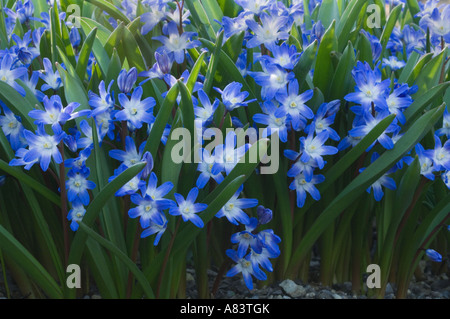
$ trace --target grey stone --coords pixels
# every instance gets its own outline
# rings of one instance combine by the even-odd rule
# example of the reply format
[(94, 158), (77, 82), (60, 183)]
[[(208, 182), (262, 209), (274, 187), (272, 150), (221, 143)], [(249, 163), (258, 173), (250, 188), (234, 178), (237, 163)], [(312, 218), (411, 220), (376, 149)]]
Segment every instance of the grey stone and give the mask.
[(385, 293), (386, 295), (391, 294), (395, 293), (394, 292), (394, 291), (391, 284), (389, 282), (386, 287)]
[(321, 291), (318, 295), (318, 298), (321, 299), (334, 299), (333, 295), (330, 291), (326, 290)]
[(299, 285), (298, 285), (293, 281), (289, 279), (287, 279), (282, 282), (278, 285), (291, 297), (296, 298), (302, 297), (306, 294), (306, 290), (303, 286)]
[(101, 295), (95, 294), (91, 296), (91, 299), (102, 299), (102, 297), (100, 296)]

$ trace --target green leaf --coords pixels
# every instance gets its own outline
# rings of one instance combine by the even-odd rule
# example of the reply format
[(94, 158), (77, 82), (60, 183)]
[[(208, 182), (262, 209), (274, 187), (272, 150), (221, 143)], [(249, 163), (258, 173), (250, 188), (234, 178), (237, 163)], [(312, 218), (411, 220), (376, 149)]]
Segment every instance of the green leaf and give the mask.
[(121, 260), (136, 278), (141, 285), (144, 291), (148, 298), (153, 298), (155, 297), (152, 289), (148, 281), (144, 275), (137, 266), (124, 252), (117, 248), (114, 244), (98, 234), (89, 227), (84, 223), (80, 221), (80, 229), (112, 253)]
[(352, 70), (356, 63), (356, 59), (353, 47), (351, 42), (349, 42), (342, 55), (339, 61), (335, 72), (331, 82), (330, 90), (328, 94), (329, 98), (332, 100), (341, 98), (347, 94), (353, 80), (352, 75)]
[(168, 92), (160, 109), (153, 124), (148, 137), (143, 153), (149, 151), (154, 158), (156, 156), (161, 139), (166, 125), (169, 119), (174, 105), (178, 96), (179, 88), (178, 81)]
[(433, 53), (427, 53), (422, 56), (415, 65), (414, 67), (411, 71), (407, 79), (406, 78), (406, 83), (410, 86), (412, 86), (423, 68), (431, 59), (433, 55)]
[(32, 105), (21, 95), (12, 87), (4, 81), (0, 81), (0, 100), (4, 102), (11, 111), (16, 115), (20, 116), (22, 120), (22, 123), (26, 129), (28, 129), (34, 132), (37, 126), (34, 123), (34, 119), (30, 118), (28, 115), (29, 112), (34, 109), (34, 105)]
[(104, 46), (105, 46), (108, 40), (109, 36), (111, 32), (102, 25), (93, 20), (81, 16), (80, 20), (81, 26), (85, 34), (88, 35), (95, 28), (97, 28), (96, 36), (92, 47), (92, 51), (95, 57), (96, 61), (100, 67), (102, 74), (106, 74), (107, 69), (110, 61), (109, 57), (105, 50)]
[(319, 8), (318, 19), (323, 25), (325, 29), (329, 29), (328, 28), (331, 24), (334, 19), (338, 25), (339, 23), (339, 11), (338, 7), (337, 2), (336, 0), (323, 0)]
[(197, 59), (195, 63), (190, 72), (186, 85), (187, 89), (192, 93), (196, 82), (197, 82), (198, 76), (199, 75), (206, 52), (203, 52)]
[[(128, 168), (110, 182), (102, 189), (100, 191), (87, 208), (82, 222), (89, 226), (92, 226), (95, 220), (99, 215), (102, 209), (109, 199), (113, 197), (115, 193), (124, 185), (137, 175), (143, 169), (146, 164), (144, 163), (138, 163)], [(86, 234), (77, 232), (72, 242), (69, 257), (69, 264), (76, 263), (74, 264), (79, 264), (84, 250), (86, 238)]]
[(416, 98), (414, 101), (404, 112), (405, 117), (407, 121), (407, 126), (412, 125), (430, 103), (436, 98), (444, 94), (445, 90), (450, 86), (450, 82), (446, 82), (436, 86), (432, 88), (422, 95)]
[(439, 80), (443, 63), (446, 56), (447, 49), (444, 49), (442, 52), (427, 63), (425, 65), (416, 79), (415, 83), (418, 87), (418, 91), (411, 97), (416, 98), (422, 95), (435, 85), (437, 85)]
[(408, 80), (409, 76), (413, 70), (416, 64), (420, 57), (420, 54), (414, 51), (410, 54), (405, 66), (401, 72), (400, 76), (398, 79), (398, 83), (404, 83)]
[(6, 173), (18, 179), (22, 183), (27, 185), (34, 190), (56, 205), (60, 207), (60, 199), (58, 195), (45, 186), (40, 183), (17, 167), (10, 166), (8, 163), (0, 159), (0, 169)]
[(212, 52), (205, 77), (204, 86), (203, 84), (203, 89), (206, 94), (209, 94), (211, 88), (214, 80), (214, 76), (216, 72), (217, 67), (219, 60), (219, 51), (222, 46), (224, 31), (222, 31), (217, 38), (214, 51)]
[(403, 6), (402, 4), (397, 6), (390, 12), (390, 13), (389, 17), (383, 30), (380, 40), (381, 46), (382, 44), (382, 50), (381, 57), (383, 57), (385, 52), (386, 46), (394, 28), (399, 16), (402, 11)]
[(130, 67), (136, 67), (138, 73), (148, 70), (144, 60), (140, 49), (133, 35), (128, 28), (123, 28), (123, 35), (122, 42), (124, 46), (124, 50)]
[(330, 81), (329, 79), (330, 75), (334, 73), (334, 69), (332, 64), (331, 55), (331, 51), (338, 51), (337, 44), (337, 39), (335, 33), (335, 20), (333, 22), (324, 34), (320, 44), (318, 50), (313, 79), (314, 86), (318, 87), (322, 92), (327, 92), (330, 85)]
[(61, 289), (55, 281), (39, 262), (36, 258), (32, 256), (28, 250), (17, 240), (0, 224), (0, 247), (4, 253), (16, 262), (26, 273), (29, 277), (33, 279), (46, 294), (51, 298), (59, 299), (63, 298), (63, 293)]
[(215, 31), (213, 25), (217, 23), (211, 20), (208, 16), (208, 14), (205, 9), (200, 0), (186, 0), (185, 5), (190, 12), (193, 24), (197, 29), (200, 36), (210, 39), (215, 39)]
[(351, 32), (354, 26), (358, 19), (358, 17), (363, 8), (363, 7), (367, 6), (367, 1), (363, 0), (352, 0), (347, 6), (342, 14), (340, 22), (337, 26), (336, 31), (336, 35), (338, 39), (339, 49), (339, 53), (343, 50), (349, 41)]
[(314, 40), (309, 46), (305, 48), (298, 62), (294, 67), (293, 71), (297, 80), (299, 84), (299, 87), (303, 87), (303, 84), (310, 71), (312, 66), (313, 66), (316, 55), (318, 44), (317, 40)]
[(415, 17), (416, 14), (420, 12), (420, 7), (417, 0), (407, 0), (407, 6), (413, 18), (415, 24), (419, 24), (420, 18), (421, 17)]
[(115, 6), (113, 4), (103, 0), (87, 0), (87, 2), (91, 3), (106, 12), (114, 18), (114, 19), (123, 21), (128, 24), (130, 21), (126, 16), (125, 14), (124, 14)]
[(78, 61), (76, 67), (76, 72), (79, 78), (83, 81), (85, 78), (86, 71), (89, 60), (89, 56), (92, 50), (93, 44), (96, 36), (97, 30), (97, 28), (94, 28), (88, 35), (83, 43), (83, 44), (80, 51)]

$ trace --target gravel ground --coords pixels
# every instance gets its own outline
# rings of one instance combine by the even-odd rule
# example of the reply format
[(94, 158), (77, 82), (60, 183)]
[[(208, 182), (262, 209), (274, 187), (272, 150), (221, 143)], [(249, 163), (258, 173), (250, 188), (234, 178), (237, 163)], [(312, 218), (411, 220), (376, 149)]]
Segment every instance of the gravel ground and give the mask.
[[(219, 289), (214, 297), (217, 299), (367, 299), (366, 294), (354, 295), (351, 289), (352, 285), (350, 281), (328, 287), (323, 286), (318, 282), (303, 283), (299, 281), (295, 281), (287, 280), (259, 289), (248, 290), (243, 281), (241, 275), (229, 278), (225, 276), (220, 283)], [(413, 279), (409, 287), (407, 299), (450, 299), (450, 286), (449, 271), (438, 276), (431, 273), (431, 263), (423, 261), (421, 265), (423, 270), (424, 277), (420, 281)], [(195, 272), (191, 269), (187, 269), (187, 299), (198, 299), (195, 281)], [(11, 278), (7, 276), (12, 298), (17, 299), (24, 298)], [(395, 285), (388, 284), (386, 291), (385, 299), (394, 299), (396, 290)], [(6, 294), (3, 275), (0, 266), (0, 299), (6, 299)], [(312, 278), (318, 277), (320, 263), (317, 261), (311, 261), (311, 270)], [(101, 299), (100, 294), (94, 290), (90, 294), (83, 297), (85, 299)], [(208, 273), (211, 287), (216, 279), (217, 273), (211, 269)], [(447, 270), (449, 270), (449, 264), (447, 261)]]
[[(366, 294), (354, 295), (351, 289), (352, 287), (352, 282), (346, 282), (328, 287), (323, 286), (318, 282), (303, 283), (299, 281), (286, 280), (274, 284), (270, 286), (259, 289), (248, 290), (241, 276), (238, 276), (230, 278), (224, 277), (215, 296), (216, 299), (367, 299)], [(442, 274), (438, 276), (431, 273), (431, 263), (423, 261), (421, 265), (423, 270), (424, 277), (419, 281), (414, 278), (410, 284), (408, 292), (407, 299), (450, 299), (450, 280), (448, 275), (450, 272)], [(197, 298), (197, 292), (195, 284), (195, 274), (193, 270), (188, 270), (187, 283), (187, 297), (193, 299)], [(389, 283), (386, 290), (385, 299), (395, 299), (396, 287)], [(317, 261), (311, 261), (311, 277), (318, 277), (320, 263)], [(209, 272), (211, 286), (214, 281), (217, 273), (213, 271)]]

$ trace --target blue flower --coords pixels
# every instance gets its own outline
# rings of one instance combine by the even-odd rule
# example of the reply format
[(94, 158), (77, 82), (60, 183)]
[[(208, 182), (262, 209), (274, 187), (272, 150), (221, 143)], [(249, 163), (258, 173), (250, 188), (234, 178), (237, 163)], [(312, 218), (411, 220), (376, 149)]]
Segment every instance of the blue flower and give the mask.
[(431, 158), (427, 156), (423, 147), (419, 142), (415, 147), (416, 155), (417, 153), (419, 161), (420, 167), (420, 174), (424, 176), (430, 180), (434, 180), (436, 176), (432, 173), (436, 170), (433, 164), (433, 162)]
[(21, 24), (22, 24), (28, 21), (33, 17), (34, 13), (34, 6), (32, 1), (31, 0), (27, 0), (23, 2), (19, 0), (16, 3), (15, 12), (8, 8), (4, 8), (5, 12), (9, 15), (8, 16), (15, 20), (18, 19), (20, 23)]
[(197, 36), (197, 33), (193, 32), (185, 32), (180, 35), (178, 29), (177, 25), (174, 21), (169, 22), (165, 31), (168, 37), (163, 36), (159, 36), (153, 37), (154, 40), (158, 40), (164, 45), (158, 49), (161, 51), (166, 51), (168, 54), (173, 55), (173, 59), (179, 64), (183, 63), (185, 56), (185, 50), (197, 47), (201, 44), (199, 40), (191, 40), (192, 37)]
[(426, 254), (432, 261), (437, 262), (442, 262), (442, 258), (441, 254), (440, 254), (436, 251), (432, 249), (426, 249)]
[(436, 38), (440, 39), (442, 36), (447, 44), (450, 42), (450, 27), (449, 23), (450, 19), (450, 5), (445, 5), (442, 10), (442, 12), (437, 8), (433, 9), (432, 13), (421, 18), (419, 24), (422, 29), (425, 30), (429, 29), (431, 34), (432, 38)]
[(94, 182), (87, 180), (88, 176), (90, 175), (90, 171), (88, 167), (84, 167), (80, 170), (70, 170), (67, 174), (66, 186), (67, 190), (67, 196), (69, 201), (72, 202), (76, 199), (79, 199), (83, 205), (89, 205), (90, 198), (88, 190), (94, 189), (96, 186)]
[(208, 150), (204, 149), (200, 149), (199, 152), (201, 152), (201, 160), (197, 168), (200, 174), (196, 182), (196, 186), (200, 189), (204, 188), (209, 181), (212, 177), (218, 184), (222, 182), (224, 178), (221, 172), (216, 173), (218, 174), (213, 174), (212, 171), (214, 164), (214, 157), (209, 154)]
[(147, 79), (139, 83), (141, 85), (150, 80), (156, 78), (160, 79), (164, 79), (164, 76), (169, 73), (172, 67), (173, 62), (169, 55), (165, 52), (159, 53), (160, 52), (155, 52), (155, 56), (156, 62), (150, 70), (139, 73), (139, 76), (143, 77), (147, 77)]
[(65, 167), (71, 168), (73, 171), (81, 170), (85, 167), (85, 163), (91, 154), (91, 148), (86, 148), (79, 152), (79, 157), (66, 159), (64, 163)]
[(43, 100), (45, 111), (36, 109), (29, 112), (28, 115), (32, 118), (36, 119), (35, 124), (46, 124), (51, 125), (54, 130), (58, 129), (68, 121), (77, 117), (84, 114), (85, 112), (80, 113), (78, 112), (73, 113), (73, 111), (79, 107), (81, 103), (75, 102), (70, 102), (64, 109), (61, 99), (58, 95), (54, 95), (50, 97), (50, 100), (46, 95)]
[(269, 63), (276, 64), (283, 68), (292, 70), (297, 63), (300, 58), (301, 54), (300, 52), (297, 52), (297, 48), (293, 45), (289, 46), (285, 41), (279, 46), (272, 46), (272, 51), (273, 58), (267, 55), (263, 55), (258, 59), (268, 61)]
[(11, 37), (14, 41), (17, 44), (12, 48), (17, 56), (18, 60), (25, 66), (29, 66), (34, 58), (40, 55), (39, 49), (35, 47), (28, 47), (32, 40), (31, 37), (31, 30), (24, 34), (22, 39), (18, 36), (16, 34), (12, 34)]
[(39, 102), (42, 102), (44, 97), (45, 97), (45, 94), (39, 90), (36, 89), (39, 79), (39, 72), (34, 70), (29, 78), (27, 74), (25, 75), (24, 75), (20, 78), (33, 94), (35, 95)]
[(357, 114), (360, 115), (367, 111), (371, 111), (372, 104), (373, 102), (377, 110), (386, 110), (388, 107), (386, 99), (389, 89), (390, 83), (389, 79), (381, 81), (381, 72), (376, 66), (373, 71), (367, 62), (361, 63), (363, 62), (358, 61), (356, 66), (352, 72), (353, 77), (356, 83), (355, 92), (347, 94), (344, 99), (350, 102), (353, 102), (362, 106), (361, 110), (355, 108), (351, 109)]
[(5, 115), (0, 115), (0, 125), (2, 128), (3, 132), (11, 145), (11, 148), (15, 151), (22, 147), (24, 147), (27, 145), (24, 136), (23, 132), (24, 128), (18, 117), (8, 108), (1, 102), (4, 114)]
[(442, 128), (438, 129), (435, 134), (438, 136), (442, 136), (445, 135), (449, 140), (450, 138), (450, 114), (448, 110), (448, 106), (447, 106), (444, 112), (443, 119), (443, 123)]
[(254, 251), (261, 254), (263, 247), (263, 243), (258, 236), (252, 233), (252, 229), (256, 228), (257, 223), (257, 219), (253, 217), (250, 220), (250, 224), (254, 224), (253, 227), (246, 226), (246, 230), (236, 233), (231, 236), (231, 242), (234, 244), (238, 244), (237, 254), (239, 258), (243, 258), (247, 253), (249, 246)]
[(156, 234), (154, 241), (154, 246), (157, 246), (162, 236), (167, 228), (168, 221), (166, 217), (164, 215), (162, 216), (164, 221), (163, 225), (160, 225), (150, 221), (150, 226), (144, 230), (141, 234), (141, 238), (145, 238), (154, 234)]
[(41, 86), (41, 91), (46, 91), (50, 89), (57, 90), (61, 87), (63, 86), (62, 80), (59, 74), (58, 70), (54, 71), (53, 70), (52, 64), (50, 60), (48, 58), (44, 58), (43, 61), (44, 69), (45, 70), (40, 72), (40, 76), (42, 80), (46, 82), (46, 83)]
[[(355, 119), (355, 124), (353, 129), (349, 131), (349, 135), (352, 137), (362, 138), (368, 134), (372, 129), (388, 115), (386, 112), (382, 113), (378, 113), (374, 118), (370, 112), (366, 112), (363, 116)], [(388, 128), (378, 137), (377, 141), (386, 149), (391, 149), (394, 147), (394, 143), (391, 137), (386, 134), (391, 133), (398, 130), (398, 125), (393, 122), (388, 126)], [(376, 144), (376, 140), (367, 150), (368, 151)]]
[(403, 113), (406, 108), (408, 108), (413, 101), (411, 97), (408, 94), (410, 87), (406, 84), (402, 84), (394, 89), (394, 91), (387, 97), (386, 102), (388, 106), (388, 109), (391, 114), (395, 114), (400, 123), (404, 125), (406, 123), (406, 119)]
[(383, 64), (381, 65), (384, 67), (388, 66), (392, 71), (398, 70), (404, 67), (407, 64), (403, 61), (399, 61), (395, 56), (389, 56), (389, 58), (388, 59), (384, 58), (382, 60)]
[(164, 196), (165, 196), (172, 190), (173, 186), (174, 185), (170, 182), (166, 182), (162, 184), (158, 187), (157, 184), (157, 177), (155, 173), (151, 172), (147, 187), (145, 191), (145, 195), (150, 197), (154, 200), (165, 200)]
[(307, 181), (305, 175), (301, 173), (294, 177), (294, 181), (290, 184), (289, 188), (292, 190), (296, 190), (297, 198), (297, 206), (300, 208), (304, 206), (308, 192), (313, 199), (317, 201), (321, 198), (319, 190), (313, 185), (323, 182), (326, 178), (322, 175), (313, 175), (310, 181)]
[(215, 175), (223, 171), (228, 175), (231, 171), (237, 164), (242, 157), (246, 153), (250, 146), (250, 144), (246, 144), (236, 147), (237, 137), (234, 131), (229, 131), (225, 138), (225, 144), (217, 145), (214, 149), (214, 154), (215, 162), (212, 169), (212, 174)]
[(299, 86), (298, 81), (295, 79), (291, 81), (290, 80), (288, 88), (284, 88), (276, 94), (276, 98), (280, 103), (280, 111), (282, 111), (288, 115), (289, 121), (291, 123), (294, 130), (298, 131), (304, 128), (306, 124), (306, 119), (311, 119), (314, 117), (314, 113), (312, 111), (305, 103), (312, 98), (314, 93), (311, 89), (299, 94)]
[(261, 65), (263, 72), (248, 72), (249, 75), (253, 77), (256, 83), (257, 84), (262, 87), (261, 91), (261, 95), (264, 99), (269, 100), (273, 99), (278, 92), (282, 92), (286, 87), (290, 80), (294, 79), (295, 76), (293, 72), (288, 72), (284, 69), (275, 64), (270, 63), (265, 61), (261, 61)]
[[(384, 187), (385, 187), (391, 190), (395, 190), (396, 188), (396, 184), (393, 178), (389, 177), (390, 171), (388, 171), (370, 186), (367, 190), (367, 191), (370, 195), (372, 188), (373, 190), (373, 194), (376, 201), (381, 201), (384, 195), (383, 188)], [(379, 154), (375, 152), (372, 155), (371, 160), (372, 164), (378, 157), (379, 159)], [(365, 168), (361, 168), (360, 171), (361, 172), (365, 170)]]
[(139, 221), (142, 228), (150, 227), (152, 221), (155, 224), (162, 226), (165, 224), (165, 220), (163, 210), (171, 207), (173, 202), (169, 200), (153, 200), (151, 196), (146, 195), (142, 196), (137, 193), (131, 195), (130, 200), (138, 207), (132, 208), (128, 211), (129, 218), (135, 218), (139, 217)]
[[(115, 196), (120, 197), (133, 194), (140, 190), (143, 194), (145, 191), (146, 182), (140, 179), (140, 174), (138, 174), (138, 175), (134, 177), (129, 181), (115, 193)], [(109, 183), (122, 173), (124, 171), (127, 169), (125, 166), (121, 165), (118, 169), (114, 170), (114, 175), (109, 178), (108, 181)]]
[(324, 143), (329, 139), (329, 134), (327, 131), (323, 131), (318, 134), (314, 137), (314, 133), (311, 129), (307, 137), (300, 137), (301, 149), (302, 154), (300, 160), (305, 163), (309, 162), (311, 158), (315, 161), (320, 169), (324, 168), (325, 162), (321, 156), (328, 155), (333, 155), (337, 153), (338, 149), (332, 146), (325, 146)]
[(405, 25), (402, 31), (403, 35), (403, 40), (406, 45), (406, 49), (407, 57), (414, 51), (420, 54), (423, 54), (423, 50), (425, 49), (426, 45), (426, 38), (424, 33), (422, 29), (415, 29), (411, 26), (407, 25)]
[(270, 0), (235, 0), (236, 3), (244, 9), (244, 12), (251, 13), (258, 15), (262, 12), (267, 9), (272, 1)]
[(107, 91), (105, 88), (105, 82), (102, 80), (99, 85), (99, 95), (91, 91), (90, 90), (88, 94), (89, 100), (89, 104), (93, 109), (91, 113), (90, 113), (88, 117), (94, 116), (98, 116), (100, 114), (104, 112), (111, 111), (114, 107), (114, 95), (110, 92), (113, 81), (110, 81)]
[(278, 244), (281, 242), (281, 238), (275, 234), (273, 230), (271, 229), (266, 229), (259, 232), (258, 236), (264, 244), (264, 250), (267, 250), (272, 257), (269, 258), (274, 258), (279, 256), (281, 254), (280, 249)]
[(221, 25), (222, 23), (225, 38), (229, 38), (232, 36), (241, 32), (245, 32), (248, 28), (247, 23), (246, 25), (246, 20), (249, 19), (249, 13), (244, 11), (242, 11), (238, 16), (233, 18), (225, 16), (223, 16)]
[(62, 163), (62, 157), (58, 149), (58, 145), (61, 140), (64, 137), (65, 133), (61, 131), (57, 132), (52, 136), (47, 134), (44, 128), (44, 125), (39, 125), (35, 135), (30, 130), (24, 129), (24, 135), (29, 145), (29, 150), (22, 159), (26, 162), (31, 162), (37, 160), (40, 162), (40, 166), (43, 171), (47, 170), (51, 160), (53, 158), (56, 163), (58, 164)]
[(238, 221), (239, 222), (247, 226), (250, 222), (250, 218), (243, 210), (243, 209), (255, 207), (258, 205), (258, 200), (256, 199), (238, 198), (243, 189), (242, 185), (238, 190), (228, 201), (220, 210), (216, 215), (217, 219), (218, 218), (226, 217), (230, 223), (235, 225), (239, 225)]
[(289, 38), (289, 33), (281, 30), (288, 22), (290, 18), (286, 15), (277, 16), (276, 12), (272, 11), (270, 15), (265, 12), (262, 12), (259, 17), (261, 22), (261, 25), (256, 22), (256, 21), (248, 19), (246, 22), (249, 28), (253, 31), (254, 35), (247, 43), (247, 48), (253, 48), (263, 44), (268, 48), (272, 50), (272, 46), (275, 45), (278, 40), (285, 40)]
[(79, 227), (78, 221), (82, 221), (82, 220), (86, 212), (86, 210), (81, 201), (77, 200), (76, 200), (71, 203), (72, 204), (72, 208), (69, 212), (67, 217), (69, 221), (71, 221), (70, 227), (72, 231), (77, 231)]
[(141, 35), (145, 35), (153, 29), (159, 22), (163, 20), (166, 15), (166, 13), (167, 5), (163, 3), (159, 3), (159, 4), (151, 7), (151, 11), (150, 12), (146, 12), (141, 15), (140, 16), (140, 20), (143, 24), (142, 28), (141, 29)]
[(303, 162), (301, 159), (301, 153), (296, 152), (292, 150), (286, 149), (283, 154), (290, 160), (295, 162), (289, 170), (288, 169), (287, 176), (290, 177), (295, 177), (302, 172), (306, 181), (310, 182), (313, 176), (314, 169), (318, 167), (317, 161), (312, 158), (312, 156), (308, 162)]
[(13, 59), (10, 54), (6, 54), (1, 61), (0, 70), (0, 80), (6, 83), (15, 89), (19, 93), (23, 96), (25, 96), (25, 91), (22, 86), (19, 85), (15, 80), (20, 78), (27, 73), (27, 69), (23, 66), (12, 69), (13, 65)]
[(146, 143), (145, 141), (139, 146), (139, 150), (136, 150), (136, 146), (134, 141), (132, 137), (126, 135), (125, 140), (125, 151), (116, 149), (109, 152), (109, 156), (113, 158), (122, 162), (121, 166), (129, 167), (141, 161), (143, 155), (143, 151)]
[(38, 162), (38, 159), (31, 160), (25, 161), (24, 158), (28, 151), (28, 150), (24, 148), (20, 148), (16, 151), (15, 155), (17, 158), (12, 159), (9, 163), (10, 166), (24, 166), (25, 171), (26, 170), (30, 170), (33, 165)]
[(253, 266), (252, 262), (250, 260), (250, 254), (243, 258), (239, 258), (237, 252), (231, 249), (226, 251), (227, 256), (231, 258), (236, 264), (227, 272), (226, 276), (231, 277), (237, 275), (238, 273), (242, 273), (245, 283), (248, 289), (252, 290), (253, 286), (252, 275), (257, 279), (262, 280), (266, 280), (267, 278), (266, 274), (260, 269)]
[(437, 135), (434, 136), (435, 142), (435, 148), (431, 150), (426, 150), (424, 153), (432, 159), (434, 164), (436, 168), (436, 170), (450, 170), (450, 140), (447, 140), (442, 146), (442, 143), (440, 139)]
[(200, 102), (202, 106), (197, 106), (199, 105), (194, 106), (194, 112), (197, 119), (201, 120), (204, 126), (208, 124), (212, 120), (214, 113), (219, 105), (219, 100), (216, 98), (213, 104), (211, 104), (210, 100), (206, 93), (201, 89), (199, 90), (198, 91), (198, 97)]
[(169, 213), (176, 216), (180, 214), (185, 222), (189, 220), (196, 226), (200, 228), (204, 227), (204, 222), (197, 214), (207, 208), (207, 204), (199, 203), (195, 203), (199, 192), (198, 188), (195, 187), (190, 190), (185, 200), (181, 194), (175, 193), (174, 195), (177, 202), (178, 206), (173, 206), (169, 209)]
[(238, 82), (231, 82), (222, 90), (215, 87), (214, 89), (221, 94), (222, 103), (225, 105), (226, 109), (230, 112), (236, 108), (242, 106), (246, 106), (251, 103), (257, 100), (253, 99), (245, 101), (249, 94), (246, 90), (241, 92), (243, 85)]
[(319, 108), (311, 124), (304, 129), (307, 134), (310, 130), (314, 130), (317, 135), (323, 131), (328, 132), (330, 138), (335, 141), (339, 141), (340, 139), (339, 135), (334, 129), (330, 127), (334, 122), (336, 113), (338, 109), (340, 104), (340, 100), (336, 100), (328, 103), (322, 103)]
[(123, 93), (119, 94), (118, 98), (121, 105), (123, 109), (115, 114), (116, 119), (122, 121), (127, 121), (131, 124), (138, 129), (142, 127), (143, 123), (149, 124), (153, 123), (155, 119), (152, 113), (153, 108), (156, 104), (154, 97), (148, 97), (141, 101), (143, 90), (141, 86), (138, 86), (133, 92), (130, 99)]
[(287, 118), (285, 112), (281, 108), (277, 108), (272, 101), (265, 101), (261, 108), (265, 114), (258, 113), (253, 116), (253, 122), (266, 125), (268, 126), (263, 130), (262, 137), (264, 138), (276, 132), (278, 133), (279, 137), (282, 142), (287, 142), (288, 130), (286, 124), (286, 120)]

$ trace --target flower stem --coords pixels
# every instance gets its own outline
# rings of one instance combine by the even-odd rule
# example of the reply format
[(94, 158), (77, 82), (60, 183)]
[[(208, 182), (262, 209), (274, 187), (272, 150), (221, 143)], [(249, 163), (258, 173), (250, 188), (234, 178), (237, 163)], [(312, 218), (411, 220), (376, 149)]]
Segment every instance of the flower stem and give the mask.
[(66, 220), (68, 212), (67, 209), (67, 198), (65, 182), (65, 178), (64, 155), (64, 145), (62, 140), (58, 146), (59, 152), (60, 152), (63, 160), (59, 165), (59, 175), (60, 181), (59, 181), (61, 200), (61, 214), (63, 230), (64, 240), (65, 266), (68, 262), (69, 252), (69, 236), (67, 224)]
[(160, 291), (163, 277), (164, 277), (164, 274), (167, 267), (167, 263), (174, 243), (175, 237), (181, 222), (181, 219), (178, 219), (175, 230), (174, 231), (172, 235), (171, 240), (167, 249), (164, 259), (161, 269), (161, 272), (159, 278), (157, 287), (156, 298), (158, 299), (160, 295)]

